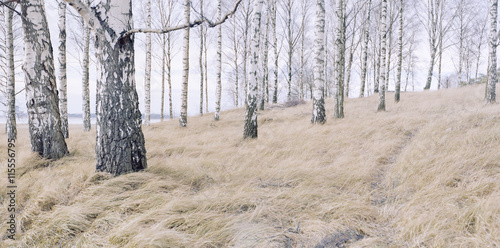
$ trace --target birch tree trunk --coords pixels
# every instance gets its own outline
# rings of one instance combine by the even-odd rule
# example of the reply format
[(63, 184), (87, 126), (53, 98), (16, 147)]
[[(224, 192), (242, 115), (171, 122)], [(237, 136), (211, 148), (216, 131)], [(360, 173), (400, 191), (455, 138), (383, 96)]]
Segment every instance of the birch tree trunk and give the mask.
[(497, 44), (497, 26), (498, 4), (498, 0), (490, 0), (490, 36), (489, 45), (490, 61), (489, 70), (488, 75), (489, 73), (489, 79), (487, 85), (486, 101), (489, 104), (495, 103), (496, 99), (496, 95), (495, 90), (496, 92), (497, 74), (497, 56), (496, 52)]
[(82, 79), (82, 104), (83, 126), (83, 130), (86, 132), (90, 131), (91, 127), (90, 99), (89, 78), (89, 64), (90, 58), (89, 54), (90, 42), (90, 29), (87, 24), (83, 23), (83, 46), (84, 44), (83, 50)]
[[(187, 108), (188, 90), (189, 68), (189, 45), (190, 29), (189, 27), (184, 30), (183, 47), (183, 51), (184, 55), (183, 60), (183, 78), (181, 98), (181, 109), (180, 114), (179, 123), (181, 127), (187, 127)], [(185, 23), (190, 23), (190, 0), (185, 0), (184, 7), (184, 13)]]
[(273, 37), (274, 57), (274, 82), (273, 99), (272, 101), (274, 105), (275, 104), (277, 103), (278, 91), (278, 72), (279, 60), (278, 47), (276, 25), (277, 17), (277, 10), (276, 1), (278, 0), (270, 0), (272, 1), (271, 5), (272, 11), (271, 9), (272, 15), (271, 19), (272, 23)]
[(337, 22), (336, 29), (336, 47), (337, 51), (336, 60), (336, 71), (337, 79), (336, 84), (335, 105), (334, 118), (344, 118), (343, 106), (344, 96), (344, 73), (345, 57), (344, 59), (345, 51), (345, 9), (344, 0), (337, 0), (336, 15)]
[(381, 69), (382, 73), (380, 73), (380, 82), (378, 111), (384, 111), (386, 110), (385, 105), (385, 90), (386, 76), (385, 72), (386, 68), (386, 54), (387, 32), (387, 0), (382, 0), (382, 17), (380, 30), (381, 34)]
[[(214, 120), (217, 121), (220, 119), (221, 99), (222, 83), (221, 85), (222, 63), (222, 25), (219, 25), (218, 30), (217, 52), (217, 68), (216, 75), (217, 73), (216, 95), (216, 109), (214, 117)], [(218, 8), (217, 12), (219, 21), (222, 17), (222, 0), (218, 0)]]
[(400, 13), (399, 19), (400, 23), (399, 30), (398, 49), (399, 47), (398, 56), (398, 69), (396, 82), (395, 89), (395, 102), (399, 102), (400, 100), (401, 80), (402, 71), (403, 57), (403, 24), (404, 17), (403, 19), (404, 1), (400, 0), (400, 9), (399, 11)]
[(269, 47), (268, 43), (269, 35), (269, 13), (267, 10), (266, 19), (266, 23), (263, 46), (264, 44), (263, 53), (263, 68), (262, 85), (261, 92), (262, 90), (262, 95), (260, 109), (262, 112), (265, 108), (265, 103), (267, 99), (267, 102), (269, 98), (268, 83), (269, 74), (268, 65), (268, 55)]
[[(204, 30), (204, 25), (200, 25), (200, 50), (199, 57), (200, 77), (200, 103), (199, 112), (200, 116), (203, 116), (203, 110), (204, 90), (204, 68), (203, 59), (204, 41), (205, 37)], [(204, 6), (203, 0), (200, 0), (200, 16), (204, 16)]]
[(261, 0), (254, 0), (254, 12), (252, 18), (252, 36), (250, 44), (250, 59), (249, 82), (248, 101), (247, 101), (244, 130), (244, 138), (257, 138), (258, 134), (257, 129), (257, 100), (258, 78), (259, 80), (258, 74), (259, 70), (258, 66), (259, 60), (259, 52), (260, 27), (261, 23), (262, 7), (265, 1)]
[(32, 150), (45, 158), (52, 159), (58, 159), (69, 153), (67, 147), (62, 130), (58, 103), (59, 99), (57, 95), (56, 82), (51, 40), (48, 25), (45, 14), (44, 4), (43, 0), (20, 0), (25, 49), (25, 61), (23, 67), (25, 74), (25, 83), (27, 106), (29, 130)]
[[(151, 40), (151, 33), (146, 33), (146, 50), (145, 73), (144, 85), (145, 95), (145, 108), (144, 125), (149, 127), (150, 123), (150, 117), (151, 109), (150, 111), (151, 97), (151, 49), (152, 45)], [(147, 0), (146, 5), (146, 24), (147, 28), (151, 28), (151, 0)]]
[(7, 51), (7, 90), (6, 88), (7, 94), (7, 133), (8, 139), (17, 139), (17, 131), (15, 111), (15, 75), (14, 52), (14, 48), (13, 25), (13, 11), (8, 8), (6, 18), (6, 31), (5, 44)]
[(287, 78), (288, 90), (287, 97), (287, 101), (291, 101), (292, 81), (293, 74), (292, 73), (292, 63), (294, 48), (294, 39), (292, 36), (292, 16), (293, 2), (290, 0), (288, 0), (286, 5), (287, 19), (286, 25), (287, 31), (288, 54), (287, 67), (288, 68), (287, 73), (288, 73)]
[(429, 38), (430, 54), (431, 58), (429, 64), (429, 69), (427, 75), (427, 79), (426, 84), (424, 88), (424, 90), (426, 90), (430, 89), (432, 80), (434, 64), (435, 64), (435, 59), (437, 51), (436, 40), (437, 42), (437, 26), (438, 18), (436, 12), (438, 8), (439, 10), (439, 2), (431, 1), (428, 3), (430, 4), (428, 12), (428, 20)]
[(363, 55), (361, 80), (360, 97), (364, 97), (364, 93), (365, 89), (367, 72), (368, 60), (368, 50), (370, 22), (371, 8), (372, 4), (372, 0), (369, 0), (368, 2), (367, 17), (365, 25), (365, 31), (364, 35), (365, 37), (363, 49)]
[(90, 8), (79, 0), (64, 0), (70, 3), (94, 30), (96, 37), (96, 46), (98, 66), (98, 75), (97, 129), (96, 152), (96, 170), (108, 172), (115, 175), (141, 170), (147, 168), (145, 142), (141, 127), (141, 114), (139, 110), (138, 97), (135, 87), (134, 46), (134, 35), (120, 36), (133, 28), (132, 13), (132, 4), (130, 0), (99, 1), (94, 7)]
[(324, 76), (325, 44), (324, 40), (325, 32), (325, 4), (324, 0), (316, 0), (316, 21), (315, 25), (314, 56), (314, 80), (313, 107), (312, 120), (310, 121), (314, 124), (322, 124), (326, 122), (326, 116), (324, 104), (324, 82), (325, 78)]
[(59, 54), (58, 58), (59, 62), (59, 106), (61, 113), (61, 127), (63, 134), (65, 138), (69, 138), (68, 123), (68, 118), (67, 95), (67, 86), (66, 63), (66, 2), (60, 1), (58, 6), (59, 18), (58, 26), (59, 30)]
[(236, 18), (234, 18), (232, 22), (233, 24), (233, 48), (234, 56), (235, 80), (234, 84), (235, 88), (234, 99), (234, 106), (237, 108), (239, 105), (239, 73), (238, 54), (238, 37), (236, 34)]
[(172, 59), (171, 52), (171, 42), (172, 36), (171, 38), (171, 33), (167, 33), (167, 72), (168, 70), (167, 79), (168, 86), (169, 102), (169, 118), (172, 119), (173, 119), (173, 106), (172, 91), (171, 68)]

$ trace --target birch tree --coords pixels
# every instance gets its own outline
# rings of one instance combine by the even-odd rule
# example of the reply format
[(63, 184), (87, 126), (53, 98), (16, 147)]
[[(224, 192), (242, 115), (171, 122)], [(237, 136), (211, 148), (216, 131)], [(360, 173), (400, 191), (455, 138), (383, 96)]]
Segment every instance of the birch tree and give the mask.
[(367, 15), (366, 22), (365, 20), (364, 27), (364, 42), (362, 50), (363, 50), (362, 66), (361, 73), (361, 80), (360, 97), (363, 97), (364, 95), (365, 88), (367, 75), (368, 59), (368, 45), (370, 38), (370, 22), (371, 12), (372, 0), (368, 0)]
[[(200, 102), (199, 113), (201, 117), (203, 114), (204, 91), (204, 66), (203, 55), (205, 39), (206, 39), (206, 35), (204, 25), (200, 25), (199, 29), (200, 39), (200, 49), (199, 58), (200, 78)], [(203, 0), (200, 0), (200, 15), (204, 16), (204, 4)]]
[(68, 123), (68, 118), (67, 95), (67, 86), (66, 63), (66, 4), (64, 1), (60, 1), (58, 6), (59, 20), (58, 24), (59, 32), (59, 54), (58, 58), (59, 62), (59, 106), (61, 113), (61, 127), (63, 134), (65, 138), (69, 138)]
[[(183, 80), (182, 82), (181, 105), (181, 109), (180, 114), (179, 123), (181, 127), (187, 127), (187, 108), (188, 90), (189, 68), (189, 45), (190, 31), (190, 27), (184, 28), (183, 47), (183, 72), (182, 76)], [(184, 7), (184, 23), (190, 23), (190, 0), (185, 0)]]
[(399, 19), (399, 26), (398, 53), (398, 69), (395, 88), (395, 102), (399, 102), (400, 100), (401, 80), (403, 61), (403, 34), (404, 20), (403, 16), (404, 6), (404, 1), (400, 0)]
[(272, 103), (275, 104), (277, 103), (278, 93), (278, 76), (279, 70), (278, 72), (279, 60), (278, 48), (277, 35), (277, 6), (276, 1), (278, 0), (271, 0), (271, 21), (273, 36), (273, 40), (274, 62), (274, 85)]
[[(16, 103), (15, 98), (16, 93), (15, 90), (15, 75), (14, 52), (14, 46), (13, 23), (13, 12), (10, 8), (6, 8), (6, 12), (7, 12), (5, 16), (6, 20), (6, 28), (5, 45), (6, 51), (7, 69), (6, 73), (7, 79), (6, 96), (7, 94), (7, 133), (8, 139), (17, 139), (17, 132), (15, 106)], [(9, 4), (10, 7), (13, 8), (13, 4)]]
[(83, 48), (82, 79), (82, 104), (83, 126), (83, 130), (87, 132), (90, 131), (91, 127), (90, 98), (89, 77), (89, 70), (90, 58), (89, 54), (90, 46), (90, 27), (83, 21)]
[[(151, 49), (152, 45), (151, 40), (151, 33), (146, 33), (146, 41), (145, 76), (144, 80), (145, 102), (145, 111), (144, 122), (145, 126), (150, 126), (151, 102), (151, 71), (152, 67), (151, 62)], [(151, 0), (147, 0), (146, 5), (146, 27), (151, 29)]]
[(345, 53), (345, 4), (344, 0), (338, 0), (336, 8), (336, 18), (337, 22), (336, 27), (336, 49), (337, 51), (335, 68), (336, 66), (336, 75), (337, 79), (336, 84), (335, 105), (334, 118), (344, 118), (343, 104), (344, 102), (344, 83)]
[(315, 124), (322, 124), (326, 122), (326, 116), (324, 104), (324, 99), (323, 95), (324, 87), (324, 74), (325, 66), (324, 68), (325, 52), (325, 44), (324, 40), (325, 32), (325, 4), (324, 0), (316, 0), (316, 16), (315, 29), (314, 52), (314, 82), (313, 105), (313, 111), (312, 118), (311, 122)]
[(43, 0), (20, 0), (22, 16), (22, 24), (24, 33), (25, 53), (25, 61), (23, 67), (25, 74), (25, 83), (27, 106), (29, 130), (32, 151), (36, 152), (44, 158), (55, 159), (60, 158), (69, 153), (67, 147), (62, 130), (59, 108), (59, 99), (57, 95), (56, 82), (52, 49), (48, 25), (45, 13), (44, 4)]
[[(217, 121), (220, 119), (221, 102), (222, 88), (222, 80), (221, 76), (222, 72), (222, 25), (219, 25), (218, 29), (217, 48), (217, 70), (216, 75), (217, 73), (216, 95), (216, 110), (214, 116), (214, 120)], [(222, 17), (222, 0), (219, 0), (218, 3), (217, 13), (219, 21)]]
[(262, 68), (263, 70), (263, 75), (261, 81), (262, 81), (261, 94), (261, 99), (260, 110), (264, 110), (266, 99), (268, 103), (269, 101), (269, 90), (268, 85), (269, 73), (268, 64), (269, 56), (268, 58), (269, 46), (269, 31), (270, 17), (269, 8), (266, 8), (266, 22), (264, 36), (263, 46), (264, 46), (262, 50), (263, 62)]
[(104, 171), (116, 175), (147, 168), (145, 142), (141, 127), (141, 115), (138, 104), (138, 96), (134, 86), (134, 39), (133, 34), (127, 34), (133, 27), (131, 2), (127, 0), (103, 1), (99, 2), (92, 9), (79, 0), (65, 0), (70, 3), (93, 29), (96, 36), (96, 48), (98, 64), (98, 70), (97, 89), (98, 93), (97, 112), (96, 168), (97, 171)]
[(384, 73), (386, 68), (386, 56), (387, 28), (387, 23), (386, 25), (387, 17), (387, 0), (382, 0), (382, 14), (381, 12), (382, 17), (380, 29), (381, 35), (381, 64), (382, 72), (380, 75), (380, 81), (379, 98), (378, 111), (384, 111), (386, 110), (385, 105), (385, 90), (386, 74)]
[(498, 35), (497, 30), (498, 3), (498, 0), (490, 0), (490, 26), (489, 49), (489, 57), (488, 80), (486, 94), (486, 100), (488, 104), (495, 103), (496, 99), (496, 92), (495, 94), (497, 79), (497, 56), (496, 52)]
[(258, 65), (259, 61), (259, 48), (260, 44), (259, 40), (261, 36), (260, 31), (262, 8), (265, 0), (254, 0), (254, 10), (252, 18), (252, 33), (250, 45), (250, 58), (249, 83), (249, 89), (247, 99), (245, 120), (244, 131), (244, 138), (257, 138), (258, 134), (257, 129), (257, 93), (259, 77), (258, 73), (259, 71)]

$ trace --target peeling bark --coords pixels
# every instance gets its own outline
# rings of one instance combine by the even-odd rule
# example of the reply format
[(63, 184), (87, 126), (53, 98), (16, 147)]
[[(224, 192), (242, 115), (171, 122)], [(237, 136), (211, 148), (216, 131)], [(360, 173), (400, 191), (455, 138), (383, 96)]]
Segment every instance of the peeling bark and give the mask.
[(252, 38), (250, 44), (250, 56), (249, 87), (247, 101), (245, 121), (244, 130), (244, 138), (257, 138), (258, 134), (257, 129), (257, 103), (258, 75), (259, 71), (258, 67), (259, 59), (259, 51), (260, 28), (261, 22), (262, 8), (264, 1), (262, 0), (254, 0), (254, 11), (252, 19)]
[[(152, 47), (151, 38), (151, 33), (146, 33), (146, 50), (145, 73), (144, 85), (145, 95), (145, 108), (144, 125), (149, 127), (150, 123), (150, 119), (151, 107), (150, 109), (151, 101), (151, 66), (152, 68), (151, 61), (151, 45)], [(147, 0), (146, 5), (146, 24), (147, 28), (151, 28), (151, 0)]]
[[(222, 68), (222, 25), (219, 25), (218, 29), (217, 50), (217, 70), (216, 75), (217, 73), (216, 95), (216, 103), (215, 101), (216, 108), (214, 116), (214, 120), (217, 121), (220, 119), (221, 100), (222, 86), (221, 80)], [(221, 19), (222, 17), (222, 0), (219, 0), (218, 3), (218, 10), (217, 8), (218, 18)]]
[(395, 102), (399, 102), (400, 100), (401, 80), (402, 73), (403, 55), (403, 24), (404, 26), (403, 20), (404, 20), (403, 16), (404, 4), (403, 0), (400, 0), (400, 9), (399, 11), (400, 13), (399, 19), (400, 23), (399, 30), (398, 49), (399, 47), (398, 54), (398, 67), (396, 83), (395, 88)]
[(380, 82), (378, 111), (384, 111), (386, 110), (385, 105), (385, 94), (386, 76), (385, 72), (386, 68), (386, 57), (387, 29), (387, 0), (382, 0), (382, 17), (380, 30), (381, 34), (381, 65)]
[(325, 32), (325, 4), (324, 0), (316, 0), (316, 18), (315, 27), (314, 34), (315, 32), (314, 49), (314, 80), (313, 107), (312, 120), (310, 121), (314, 124), (322, 124), (326, 122), (326, 114), (324, 104), (324, 81), (325, 79), (324, 74), (325, 68), (324, 64), (325, 56), (325, 44), (324, 40)]
[(496, 88), (496, 84), (498, 80), (497, 77), (497, 55), (496, 51), (497, 45), (497, 27), (498, 5), (498, 0), (490, 0), (490, 31), (489, 50), (490, 56), (489, 70), (488, 74), (489, 78), (487, 85), (486, 98), (487, 103), (491, 104), (496, 102), (496, 94), (495, 92)]
[(59, 62), (59, 106), (61, 113), (61, 127), (63, 134), (65, 138), (69, 138), (68, 121), (67, 93), (67, 86), (66, 63), (66, 12), (67, 6), (65, 2), (61, 1), (58, 6), (59, 18), (58, 26), (59, 30), (59, 54), (58, 58)]
[[(189, 68), (189, 45), (190, 29), (189, 27), (184, 30), (183, 47), (183, 51), (184, 55), (183, 60), (183, 80), (182, 84), (181, 103), (181, 108), (179, 122), (180, 127), (187, 127), (187, 108), (188, 90)], [(184, 6), (184, 13), (185, 23), (190, 23), (190, 0), (186, 0)]]
[(58, 103), (59, 99), (57, 95), (53, 53), (47, 20), (46, 19), (43, 0), (20, 0), (25, 48), (25, 61), (23, 67), (25, 74), (25, 84), (27, 104), (28, 119), (31, 147), (32, 151), (36, 152), (44, 158), (53, 159), (58, 159), (68, 154), (68, 150), (61, 127), (61, 121)]
[(361, 79), (360, 97), (364, 97), (365, 86), (366, 84), (368, 60), (368, 52), (369, 34), (370, 20), (371, 12), (372, 0), (369, 0), (368, 5), (367, 14), (367, 18), (366, 20), (364, 38), (365, 38), (364, 42), (363, 51), (362, 72)]
[(89, 77), (89, 61), (90, 35), (90, 29), (87, 24), (84, 23), (83, 32), (83, 40), (84, 44), (83, 53), (83, 60), (82, 69), (83, 73), (82, 82), (82, 103), (83, 125), (83, 130), (87, 132), (91, 130), (91, 124), (90, 101)]
[(5, 46), (7, 50), (7, 87), (6, 91), (7, 95), (7, 133), (8, 139), (17, 139), (17, 131), (15, 109), (15, 75), (14, 52), (14, 48), (13, 25), (13, 11), (8, 8), (6, 18), (6, 29)]

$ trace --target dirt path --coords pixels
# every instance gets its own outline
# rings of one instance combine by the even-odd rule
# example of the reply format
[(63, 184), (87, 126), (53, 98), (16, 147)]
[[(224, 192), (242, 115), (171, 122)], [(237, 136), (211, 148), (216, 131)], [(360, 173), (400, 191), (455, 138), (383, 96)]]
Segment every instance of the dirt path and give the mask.
[(374, 224), (374, 229), (377, 230), (375, 237), (380, 238), (382, 243), (379, 245), (390, 246), (393, 242), (393, 237), (395, 237), (396, 232), (393, 227), (393, 215), (391, 215), (387, 209), (393, 200), (389, 194), (391, 190), (391, 186), (384, 183), (387, 172), (396, 162), (401, 153), (412, 140), (418, 130), (412, 130), (405, 133), (403, 141), (398, 144), (398, 145), (387, 157), (379, 159), (377, 165), (374, 169), (374, 175), (371, 184), (371, 189), (370, 200), (372, 205), (378, 209), (379, 216)]

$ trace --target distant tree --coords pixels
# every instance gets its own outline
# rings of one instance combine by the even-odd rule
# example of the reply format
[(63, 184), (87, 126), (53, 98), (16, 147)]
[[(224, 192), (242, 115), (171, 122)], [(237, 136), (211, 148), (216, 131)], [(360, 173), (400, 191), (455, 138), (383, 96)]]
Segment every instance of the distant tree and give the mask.
[[(265, 20), (266, 22), (264, 34), (262, 51), (261, 53), (263, 57), (262, 61), (262, 65), (263, 75), (261, 79), (262, 83), (261, 92), (261, 97), (260, 110), (264, 110), (266, 101), (269, 102), (269, 89), (268, 85), (269, 77), (269, 73), (268, 62), (269, 58), (268, 54), (269, 50), (269, 33), (270, 17), (269, 8), (270, 7), (266, 8), (266, 13)], [(267, 1), (269, 4), (269, 0)]]
[(404, 1), (400, 0), (399, 5), (400, 3), (399, 10), (399, 29), (398, 50), (398, 68), (396, 81), (395, 90), (395, 102), (399, 102), (400, 101), (401, 79), (402, 74), (403, 58), (403, 36), (404, 19), (403, 15), (404, 7)]
[(20, 0), (25, 47), (24, 50), (26, 55), (24, 64), (26, 97), (27, 103), (28, 120), (31, 144), (32, 151), (36, 152), (45, 158), (56, 159), (60, 158), (69, 153), (61, 127), (61, 121), (59, 109), (59, 100), (57, 93), (53, 54), (48, 25), (45, 13), (43, 0)]
[[(83, 130), (86, 132), (90, 131), (91, 127), (90, 99), (89, 76), (90, 52), (90, 27), (82, 20), (83, 32), (83, 62), (81, 66), (82, 72), (82, 110), (83, 126)], [(89, 5), (89, 1), (87, 0), (87, 5)]]
[(489, 53), (490, 53), (489, 57), (490, 61), (488, 71), (489, 77), (487, 86), (486, 95), (486, 101), (490, 104), (495, 103), (496, 99), (496, 94), (495, 94), (497, 79), (497, 57), (496, 51), (497, 45), (497, 35), (498, 37), (497, 28), (498, 4), (498, 0), (490, 0), (490, 28), (489, 49)]
[[(222, 25), (219, 25), (218, 29), (217, 44), (217, 70), (216, 75), (217, 73), (216, 95), (216, 109), (214, 117), (214, 120), (218, 121), (220, 118), (221, 103), (222, 87)], [(222, 17), (222, 0), (219, 0), (218, 3), (217, 13), (219, 21)]]
[(326, 122), (326, 116), (324, 104), (324, 79), (324, 69), (325, 71), (324, 62), (325, 58), (324, 54), (325, 50), (325, 44), (324, 40), (325, 32), (325, 0), (316, 0), (316, 14), (315, 29), (314, 52), (314, 82), (313, 105), (313, 110), (311, 123), (316, 124), (322, 124)]
[(372, 0), (368, 0), (367, 11), (366, 9), (367, 15), (367, 17), (365, 22), (363, 26), (364, 28), (364, 44), (362, 50), (363, 50), (362, 67), (361, 71), (362, 75), (361, 76), (361, 80), (360, 97), (364, 96), (366, 81), (367, 77), (368, 59), (368, 45), (370, 38), (370, 25), (371, 10)]
[(252, 33), (250, 45), (250, 56), (249, 87), (248, 95), (247, 99), (245, 120), (244, 131), (244, 138), (257, 138), (258, 134), (257, 129), (257, 95), (259, 76), (258, 74), (259, 70), (258, 66), (259, 60), (259, 44), (260, 32), (262, 9), (265, 0), (254, 0), (254, 12), (252, 18)]
[[(151, 33), (146, 33), (146, 47), (145, 76), (144, 80), (145, 102), (145, 107), (144, 126), (150, 126), (151, 102), (151, 72), (152, 68), (151, 59), (151, 52), (152, 46), (151, 37)], [(151, 29), (151, 0), (146, 0), (146, 27)]]
[(274, 82), (272, 103), (276, 104), (277, 103), (278, 93), (278, 76), (279, 70), (278, 72), (279, 60), (278, 46), (277, 37), (277, 6), (276, 1), (278, 0), (270, 0), (271, 2), (271, 23), (273, 35), (273, 40), (274, 62)]
[[(181, 108), (179, 122), (180, 127), (187, 127), (187, 108), (188, 90), (189, 68), (189, 45), (190, 31), (190, 27), (184, 28), (183, 47), (183, 75), (181, 99)], [(190, 0), (185, 0), (184, 5), (184, 23), (190, 23)]]
[[(200, 102), (199, 113), (201, 117), (203, 114), (204, 94), (204, 79), (205, 75), (204, 68), (203, 53), (207, 36), (206, 34), (207, 34), (205, 30), (204, 25), (200, 25), (199, 27), (200, 45), (199, 62), (200, 72)], [(204, 4), (203, 0), (200, 0), (200, 15), (203, 16), (204, 14)]]

